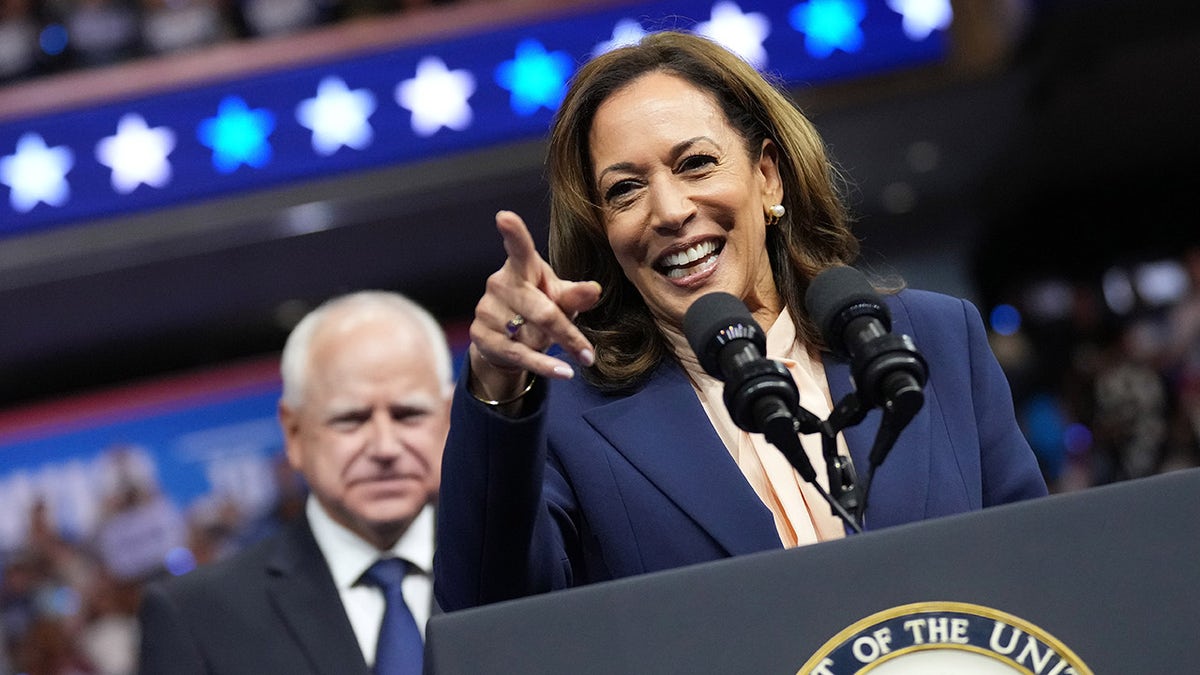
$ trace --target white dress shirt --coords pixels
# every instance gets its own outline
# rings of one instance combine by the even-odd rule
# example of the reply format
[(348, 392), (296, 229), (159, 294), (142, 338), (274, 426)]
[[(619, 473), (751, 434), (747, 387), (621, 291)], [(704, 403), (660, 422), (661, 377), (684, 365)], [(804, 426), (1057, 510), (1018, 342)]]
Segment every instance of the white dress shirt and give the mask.
[(315, 539), (328, 565), (350, 622), (368, 664), (374, 664), (376, 645), (386, 603), (381, 590), (371, 585), (358, 583), (364, 572), (380, 557), (399, 557), (410, 564), (402, 585), (403, 596), (423, 636), (432, 608), (432, 567), (434, 547), (434, 509), (428, 505), (420, 512), (408, 529), (391, 550), (382, 552), (331, 518), (315, 497), (310, 495), (306, 504), (306, 511)]

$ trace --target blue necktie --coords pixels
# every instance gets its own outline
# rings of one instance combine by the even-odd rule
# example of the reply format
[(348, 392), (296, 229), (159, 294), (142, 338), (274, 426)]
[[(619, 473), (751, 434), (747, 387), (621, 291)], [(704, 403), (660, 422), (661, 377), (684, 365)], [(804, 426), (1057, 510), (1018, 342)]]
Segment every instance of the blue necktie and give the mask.
[(386, 601), (386, 605), (378, 639), (374, 670), (375, 675), (418, 675), (422, 674), (423, 644), (417, 624), (402, 596), (401, 584), (407, 569), (407, 563), (401, 559), (391, 558), (377, 561), (363, 574), (363, 580), (382, 589)]

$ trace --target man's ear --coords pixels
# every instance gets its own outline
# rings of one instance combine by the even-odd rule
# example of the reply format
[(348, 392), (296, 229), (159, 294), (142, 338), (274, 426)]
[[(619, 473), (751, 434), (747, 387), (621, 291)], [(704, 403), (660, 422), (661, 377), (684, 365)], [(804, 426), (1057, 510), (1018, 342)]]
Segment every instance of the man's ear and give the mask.
[(300, 462), (301, 458), (299, 436), (299, 414), (281, 401), (278, 406), (278, 418), (283, 435), (285, 452), (290, 466), (296, 471), (300, 471)]

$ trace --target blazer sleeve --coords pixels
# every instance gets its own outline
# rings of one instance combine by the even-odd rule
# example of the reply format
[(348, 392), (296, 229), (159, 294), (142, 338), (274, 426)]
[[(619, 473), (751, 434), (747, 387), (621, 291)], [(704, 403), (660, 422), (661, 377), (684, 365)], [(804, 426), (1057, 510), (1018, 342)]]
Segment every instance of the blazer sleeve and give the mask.
[(138, 675), (204, 675), (207, 671), (202, 654), (173, 598), (158, 584), (151, 583), (145, 588), (139, 610), (140, 640), (138, 666)]
[(571, 586), (572, 578), (568, 542), (574, 538), (572, 515), (576, 509), (566, 482), (547, 460), (548, 452), (546, 429), (548, 382), (540, 379), (526, 396), (527, 416), (508, 418), (474, 399), (467, 390), (467, 371), (464, 367), (452, 404), (451, 425), (443, 457), (435, 561), (435, 597), (446, 612)]
[[(932, 400), (937, 425), (947, 437), (934, 434), (934, 465), (939, 467), (940, 499), (947, 499), (948, 481), (956, 465), (970, 500), (969, 508), (987, 507), (1045, 495), (1047, 489), (1035, 456), (1016, 419), (1011, 391), (1007, 377), (991, 349), (980, 312), (969, 300), (924, 291), (906, 290), (895, 296), (921, 349), (929, 363)], [(953, 512), (948, 505), (942, 512), (927, 513), (926, 517)]]
[(977, 308), (968, 301), (962, 299), (961, 304), (968, 335), (973, 395), (972, 399), (980, 436), (983, 507), (992, 506), (1047, 495), (1047, 487), (1035, 456), (1017, 421), (1009, 382), (990, 347), (982, 319)]

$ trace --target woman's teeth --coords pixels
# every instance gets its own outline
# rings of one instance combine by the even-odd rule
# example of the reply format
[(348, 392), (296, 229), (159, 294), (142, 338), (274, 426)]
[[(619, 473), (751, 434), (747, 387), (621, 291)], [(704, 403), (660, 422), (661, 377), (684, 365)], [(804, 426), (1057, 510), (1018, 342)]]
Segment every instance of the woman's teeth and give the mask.
[(666, 255), (661, 260), (659, 266), (667, 277), (673, 279), (680, 279), (707, 269), (716, 263), (716, 258), (713, 254), (718, 250), (718, 243), (712, 240), (708, 240), (694, 245), (684, 250)]

